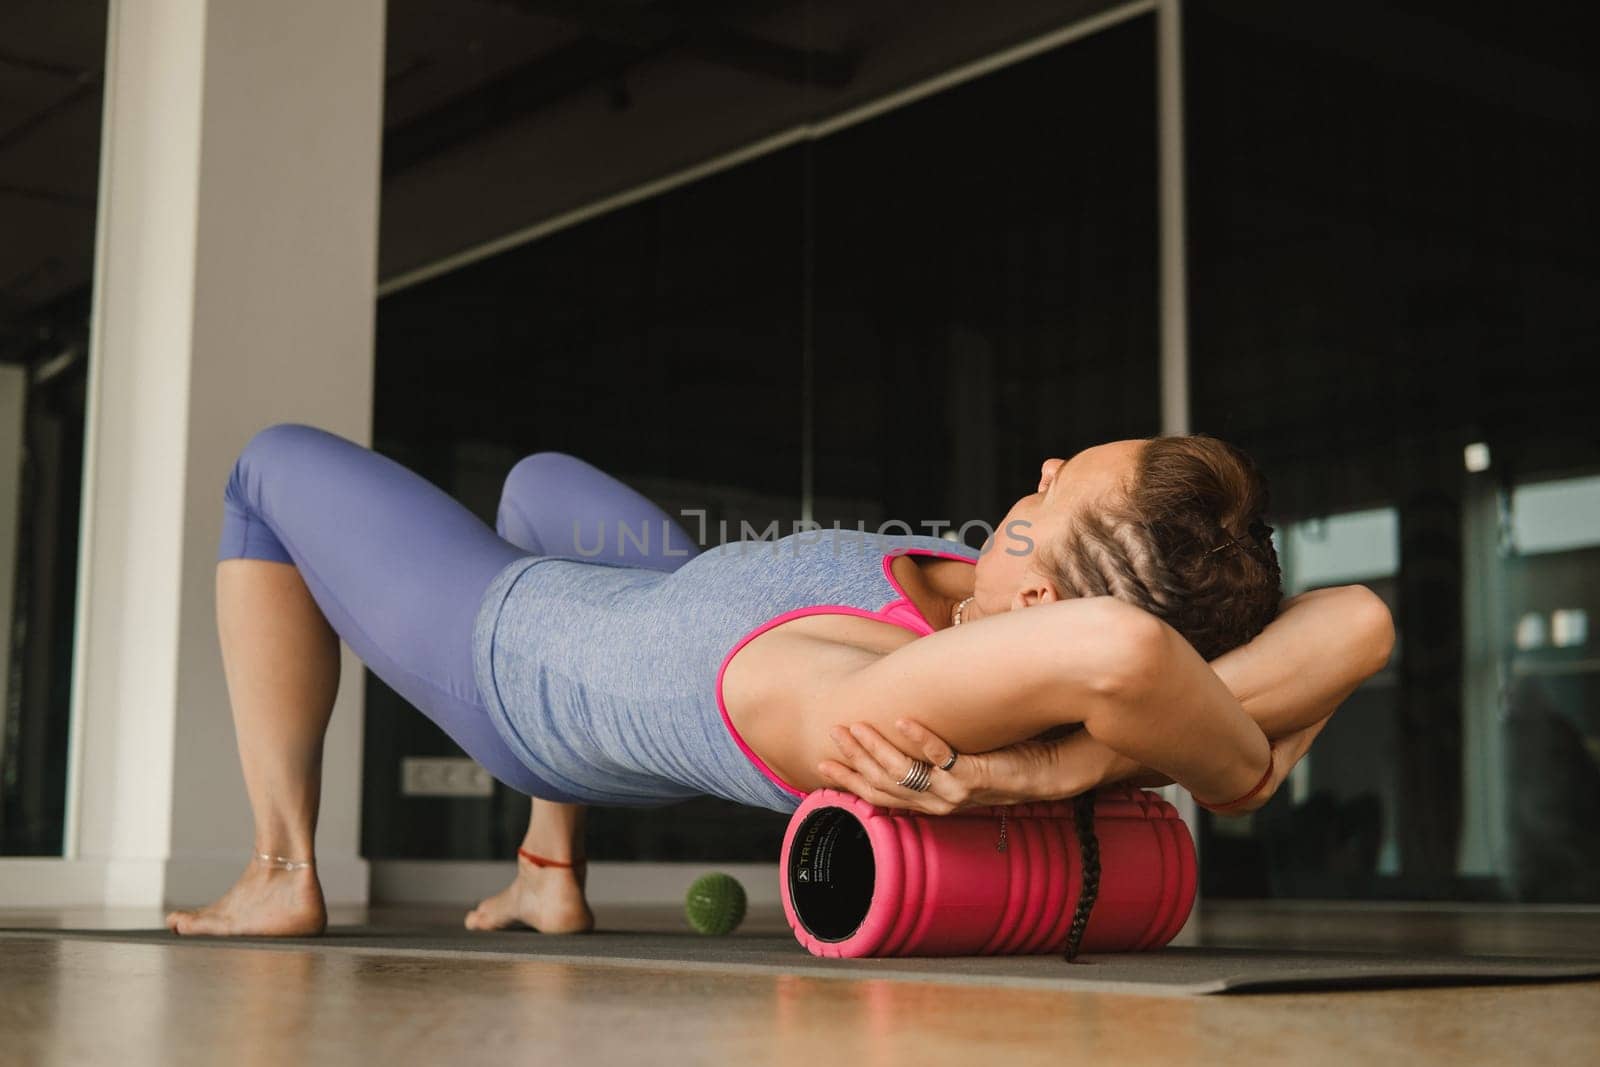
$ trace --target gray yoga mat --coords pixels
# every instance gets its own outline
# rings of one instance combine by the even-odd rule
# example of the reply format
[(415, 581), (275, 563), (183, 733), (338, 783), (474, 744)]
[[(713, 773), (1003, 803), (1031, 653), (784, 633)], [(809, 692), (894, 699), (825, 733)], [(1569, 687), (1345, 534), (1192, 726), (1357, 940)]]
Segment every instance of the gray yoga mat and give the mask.
[(1054, 956), (899, 958), (842, 960), (813, 957), (789, 936), (746, 934), (710, 938), (692, 933), (597, 931), (580, 935), (547, 935), (526, 931), (475, 933), (443, 928), (335, 927), (321, 938), (179, 938), (163, 930), (94, 930), (0, 929), (0, 939), (83, 939), (204, 948), (295, 949), (339, 953), (507, 957), (558, 962), (658, 968), (726, 974), (784, 974), (849, 980), (870, 979), (1157, 996), (1513, 983), (1600, 978), (1600, 960), (1477, 956), (1436, 956), (1212, 948), (1169, 948), (1158, 952), (1087, 956), (1072, 964)]

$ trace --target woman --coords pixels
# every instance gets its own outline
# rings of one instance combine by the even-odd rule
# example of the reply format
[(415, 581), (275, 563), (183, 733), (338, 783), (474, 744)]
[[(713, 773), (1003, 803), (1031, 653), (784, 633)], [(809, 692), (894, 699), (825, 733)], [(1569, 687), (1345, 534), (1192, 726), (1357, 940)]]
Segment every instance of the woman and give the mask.
[[(660, 805), (703, 793), (791, 812), (807, 790), (834, 784), (915, 806), (884, 787), (902, 780), (933, 809), (1074, 794), (1106, 780), (1155, 774), (1178, 782), (1214, 806), (1243, 812), (1264, 803), (1337, 704), (1386, 660), (1393, 632), (1381, 601), (1358, 586), (1294, 600), (1279, 615), (1278, 566), (1260, 516), (1266, 489), (1247, 457), (1207, 437), (1120, 441), (1043, 463), (1038, 491), (1016, 502), (983, 553), (928, 537), (873, 538), (828, 531), (717, 548), (684, 561), (673, 545), (630, 564), (621, 526), (610, 559), (540, 555), (538, 537), (499, 537), (429, 483), (366, 449), (310, 427), (285, 424), (260, 432), (242, 452), (228, 485), (218, 572), (219, 634), (256, 832), (255, 858), (237, 884), (214, 905), (168, 917), (177, 933), (319, 933), (326, 921), (312, 856), (322, 738), (338, 679), (338, 638), (500, 780), (538, 799), (514, 900), (485, 902), (468, 925), (499, 925), (518, 919), (546, 932), (589, 928), (577, 842), (582, 804)], [(840, 719), (859, 720), (874, 757), (829, 734)], [(1074, 725), (1082, 730), (1047, 742), (1038, 738)]]

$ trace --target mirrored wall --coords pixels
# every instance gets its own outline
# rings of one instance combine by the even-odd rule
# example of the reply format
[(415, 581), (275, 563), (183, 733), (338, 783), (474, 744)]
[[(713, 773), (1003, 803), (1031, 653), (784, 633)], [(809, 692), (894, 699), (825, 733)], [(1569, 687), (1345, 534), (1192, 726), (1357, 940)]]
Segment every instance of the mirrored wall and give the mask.
[(1600, 611), (1600, 444), (1593, 383), (1600, 352), (1600, 220), (1588, 191), (1600, 183), (1600, 82), (1569, 10), (1555, 4), (1500, 10), (1387, 3), (1288, 7), (1195, 0), (1184, 4), (1194, 424), (1251, 449), (1271, 476), (1289, 592), (1357, 580), (1380, 592), (1395, 614), (1400, 638), (1390, 665), (1341, 708), (1288, 789), (1250, 820), (1206, 819), (1206, 891), (1224, 895), (1540, 901), (1600, 901), (1600, 659), (1590, 623)]
[[(540, 5), (502, 5), (495, 26), (552, 33), (541, 50), (480, 84), (477, 115), (521, 109), (451, 149), (401, 155), (444, 120), (411, 111), (405, 88), (442, 73), (406, 52), (432, 5), (391, 5), (391, 81), (383, 257), (396, 277), (378, 306), (376, 447), (424, 472), (493, 522), (502, 477), (525, 453), (567, 451), (610, 471), (669, 509), (704, 509), (706, 543), (807, 518), (825, 524), (997, 520), (1016, 497), (1035, 489), (1040, 461), (1107, 439), (1158, 431), (1154, 23), (1150, 15), (1085, 24), (1099, 4), (1021, 4), (1002, 12), (966, 5), (780, 3), (718, 17), (667, 13), (666, 5), (611, 12), (627, 26), (586, 19), (528, 20)], [(452, 754), (450, 741), (374, 679), (369, 681), (364, 841), (368, 857), (498, 858), (512, 854), (527, 822), (528, 800), (504, 789), (475, 799), (407, 796), (401, 767), (409, 756)], [(786, 817), (707, 798), (658, 809), (592, 810), (587, 849), (593, 859), (776, 861)], [(445, 229), (500, 237), (488, 219), (539, 219), (540, 204), (556, 221), (524, 230), (476, 259), (414, 274), (420, 247)], [(661, 45), (646, 56), (618, 43), (622, 28)], [(582, 66), (598, 50), (615, 61)], [(572, 82), (540, 81), (566, 69)], [(484, 37), (485, 64), (499, 45)]]
[[(500, 477), (522, 453), (554, 447), (591, 458), (671, 508), (692, 499), (752, 523), (996, 515), (1033, 481), (1041, 457), (1159, 429), (1154, 16), (1081, 7), (795, 3), (691, 27), (664, 16), (618, 54), (618, 25), (557, 19), (565, 80), (530, 82), (485, 39), (474, 55), (507, 65), (475, 89), (472, 137), (403, 109), (384, 199), (387, 294), (380, 304), (378, 442), (492, 515)], [(1559, 5), (1505, 14), (1396, 3), (1285, 7), (1226, 0), (1182, 4), (1191, 425), (1247, 447), (1268, 473), (1287, 593), (1359, 581), (1391, 605), (1400, 635), (1391, 664), (1351, 697), (1274, 803), (1249, 819), (1201, 819), (1206, 891), (1214, 896), (1576, 901), (1599, 900), (1600, 708), (1592, 627), (1600, 581), (1599, 450), (1589, 385), (1600, 341), (1600, 227), (1586, 191), (1600, 182), (1599, 93), (1571, 13)], [(369, 729), (369, 855), (504, 856), (521, 830), (523, 801), (395, 799), (395, 768), (409, 751), (446, 752), (449, 743), (413, 714), (400, 741)], [(607, 858), (767, 860), (776, 856), (782, 818), (700, 800), (654, 812), (594, 812), (590, 855)], [(394, 86), (443, 74), (391, 45)], [(603, 45), (609, 76), (586, 87), (577, 69)], [(406, 715), (374, 682), (369, 716)], [(428, 5), (395, 5), (400, 41)], [(957, 77), (942, 76), (983, 55), (1003, 57)], [(538, 5), (513, 4), (495, 16), (526, 18)]]

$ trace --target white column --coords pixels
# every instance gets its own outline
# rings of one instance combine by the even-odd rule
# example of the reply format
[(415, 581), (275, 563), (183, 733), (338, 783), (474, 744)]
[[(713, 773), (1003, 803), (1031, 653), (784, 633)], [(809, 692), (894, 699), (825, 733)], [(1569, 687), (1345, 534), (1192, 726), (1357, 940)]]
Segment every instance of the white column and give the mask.
[[(1190, 420), (1186, 237), (1184, 202), (1185, 191), (1181, 0), (1158, 0), (1156, 8), (1157, 61), (1157, 132), (1158, 142), (1160, 367), (1161, 433), (1182, 434), (1190, 432)], [(1193, 831), (1198, 824), (1199, 810), (1191, 794), (1173, 785), (1162, 791)], [(1180, 941), (1193, 930), (1193, 919), (1180, 935)]]
[(1167, 434), (1190, 433), (1186, 249), (1183, 91), (1181, 58), (1182, 40), (1180, 0), (1158, 0), (1156, 11), (1157, 53), (1157, 122), (1158, 140), (1160, 363), (1161, 431)]
[[(23, 366), (0, 365), (0, 702), (5, 701), (10, 673), (10, 624), (12, 619), (19, 533), (20, 506), (28, 371)], [(0, 762), (5, 758), (5, 737), (0, 730)], [(4, 716), (0, 710), (0, 723)]]
[[(145, 905), (203, 900), (229, 885), (248, 859), (251, 831), (215, 631), (213, 578), (224, 485), (234, 458), (255, 430), (280, 420), (302, 421), (370, 442), (384, 23), (384, 0), (112, 0), (109, 25), (77, 642), (68, 862), (102, 873), (107, 905)], [(331, 901), (365, 900), (367, 867), (358, 856), (362, 696), (362, 666), (345, 650), (343, 677), (326, 750), (318, 863)]]

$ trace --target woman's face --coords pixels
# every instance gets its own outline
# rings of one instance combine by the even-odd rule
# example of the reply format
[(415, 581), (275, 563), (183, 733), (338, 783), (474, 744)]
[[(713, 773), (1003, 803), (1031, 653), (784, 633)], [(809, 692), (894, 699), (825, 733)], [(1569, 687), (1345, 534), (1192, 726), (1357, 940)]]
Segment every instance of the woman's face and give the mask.
[(976, 567), (974, 595), (981, 614), (994, 614), (1063, 597), (1050, 578), (1038, 568), (1037, 548), (1062, 536), (1070, 519), (1082, 510), (1101, 507), (1123, 491), (1134, 475), (1145, 439), (1130, 439), (1099, 445), (1083, 450), (1067, 460), (1053, 457), (1042, 462), (1037, 491), (1016, 501), (984, 548)]

